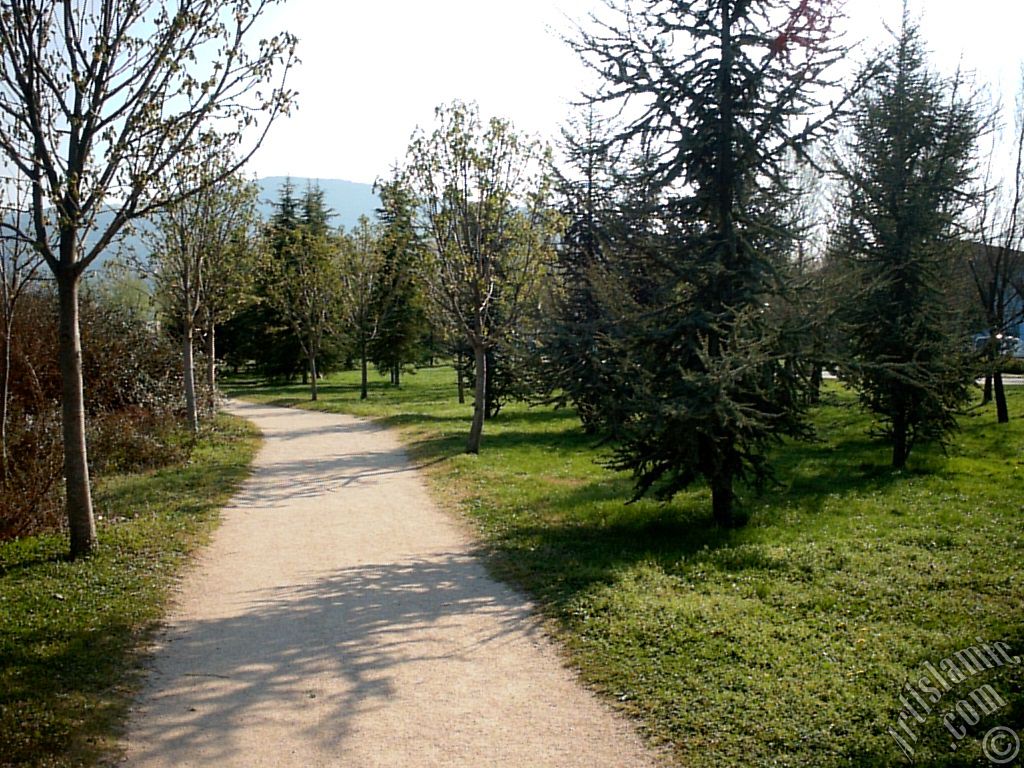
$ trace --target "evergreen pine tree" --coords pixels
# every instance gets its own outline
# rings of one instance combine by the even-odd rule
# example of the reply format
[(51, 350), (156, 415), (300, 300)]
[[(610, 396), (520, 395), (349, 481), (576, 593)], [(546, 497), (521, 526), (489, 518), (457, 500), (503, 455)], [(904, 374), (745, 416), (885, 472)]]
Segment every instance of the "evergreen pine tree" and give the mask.
[(947, 294), (963, 216), (971, 200), (975, 149), (982, 125), (977, 108), (971, 102), (959, 77), (945, 79), (929, 70), (919, 32), (904, 10), (903, 24), (892, 46), (882, 54), (879, 72), (855, 103), (851, 138), (835, 161), (846, 188), (835, 249), (842, 266), (844, 293), (838, 314), (847, 343), (845, 371), (865, 407), (879, 418), (878, 432), (892, 444), (892, 467), (903, 468), (915, 444), (943, 438), (956, 428), (955, 413), (966, 401), (972, 376), (965, 359), (965, 330), (958, 325)]
[(629, 5), (621, 15), (621, 25), (606, 24), (574, 45), (605, 82), (595, 101), (634, 104), (637, 117), (617, 132), (618, 146), (645, 158), (636, 187), (646, 193), (635, 198), (635, 221), (621, 224), (621, 242), (629, 251), (626, 269), (634, 286), (642, 285), (646, 294), (626, 307), (623, 338), (614, 340), (612, 396), (604, 401), (617, 437), (614, 466), (634, 472), (638, 497), (650, 491), (666, 498), (702, 477), (711, 487), (713, 517), (722, 525), (734, 525), (734, 482), (746, 478), (759, 487), (770, 477), (767, 449), (783, 436), (804, 434), (802, 379), (786, 361), (796, 353), (764, 304), (782, 291), (776, 265), (791, 246), (786, 214), (788, 195), (784, 161), (788, 153), (804, 149), (828, 116), (812, 119), (825, 68), (842, 53), (829, 45), (828, 2), (801, 2), (793, 12), (781, 0), (676, 0)]
[(415, 225), (415, 200), (410, 191), (396, 178), (378, 185), (377, 192), (381, 200), (377, 215), (380, 226), (380, 238), (381, 264), (377, 284), (375, 315), (379, 318), (378, 332), (371, 345), (370, 355), (380, 371), (389, 375), (393, 386), (400, 386), (402, 368), (415, 360), (425, 338), (429, 333), (428, 322), (417, 272), (424, 255), (424, 247)]

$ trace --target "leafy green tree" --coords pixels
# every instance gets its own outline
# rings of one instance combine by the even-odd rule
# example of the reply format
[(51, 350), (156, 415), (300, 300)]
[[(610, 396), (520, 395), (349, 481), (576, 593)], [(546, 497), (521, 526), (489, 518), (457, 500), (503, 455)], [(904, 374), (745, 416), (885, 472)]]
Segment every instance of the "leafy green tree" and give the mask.
[(565, 161), (557, 176), (556, 183), (565, 228), (560, 239), (548, 297), (549, 310), (545, 315), (539, 364), (542, 390), (548, 399), (560, 405), (571, 403), (588, 433), (596, 432), (603, 421), (603, 403), (611, 394), (607, 368), (610, 354), (608, 339), (616, 335), (615, 299), (604, 303), (601, 287), (609, 272), (621, 264), (618, 255), (619, 224), (627, 218), (620, 206), (629, 193), (629, 178), (624, 178), (609, 150), (607, 138), (611, 131), (592, 106), (563, 132), (562, 151)]
[[(89, 554), (97, 545), (87, 458), (81, 340), (79, 330), (79, 291), (83, 274), (129, 222), (146, 216), (191, 193), (160, 183), (172, 164), (194, 156), (197, 149), (216, 143), (236, 154), (238, 168), (256, 151), (273, 119), (287, 112), (294, 97), (282, 80), (293, 62), (295, 39), (286, 33), (253, 40), (259, 22), (274, 0), (181, 0), (171, 5), (153, 0), (52, 3), (47, 0), (1, 0), (0, 5), (0, 154), (31, 186), (31, 223), (16, 233), (39, 251), (55, 278), (60, 302), (61, 327), (59, 351), (64, 389), (61, 396), (66, 500), (72, 557)], [(100, 218), (99, 212), (112, 205), (112, 216)]]
[(869, 85), (855, 101), (850, 136), (835, 159), (835, 167), (845, 185), (836, 253), (842, 262), (844, 291), (839, 316), (847, 342), (845, 376), (858, 391), (862, 405), (878, 417), (878, 433), (892, 445), (892, 467), (903, 468), (915, 444), (944, 438), (957, 427), (955, 414), (967, 399), (973, 377), (964, 352), (966, 331), (953, 310), (947, 288), (953, 281), (953, 261), (963, 230), (964, 214), (974, 199), (975, 150), (983, 122), (959, 75), (948, 80), (929, 70), (918, 30), (905, 9), (902, 25), (891, 46), (880, 56), (880, 67)]
[(602, 401), (603, 417), (611, 422), (616, 443), (614, 466), (634, 472), (637, 497), (650, 492), (668, 498), (701, 477), (711, 486), (713, 518), (721, 525), (734, 525), (734, 482), (746, 478), (759, 487), (769, 478), (768, 448), (785, 435), (804, 435), (802, 381), (789, 362), (798, 352), (764, 303), (785, 291), (777, 268), (795, 236), (788, 223), (786, 157), (804, 151), (831, 115), (818, 104), (829, 85), (823, 73), (842, 53), (830, 44), (830, 11), (828, 2), (801, 2), (795, 9), (780, 0), (676, 0), (616, 6), (619, 16), (581, 34), (572, 44), (604, 82), (591, 101), (621, 108), (631, 119), (615, 133), (612, 150), (639, 159), (630, 221), (622, 221), (618, 248), (623, 265), (610, 273), (606, 294), (622, 283), (621, 337), (609, 339), (610, 395)]
[(487, 354), (509, 330), (516, 327), (529, 304), (536, 302), (544, 266), (549, 260), (556, 219), (547, 204), (550, 186), (544, 169), (546, 152), (538, 142), (524, 138), (507, 121), (494, 118), (484, 125), (475, 106), (456, 102), (436, 109), (437, 126), (431, 134), (417, 132), (409, 148), (406, 175), (418, 202), (431, 252), (424, 276), (430, 300), (471, 348), (474, 362), (474, 412), (466, 452), (478, 453), (486, 411), (488, 378)]

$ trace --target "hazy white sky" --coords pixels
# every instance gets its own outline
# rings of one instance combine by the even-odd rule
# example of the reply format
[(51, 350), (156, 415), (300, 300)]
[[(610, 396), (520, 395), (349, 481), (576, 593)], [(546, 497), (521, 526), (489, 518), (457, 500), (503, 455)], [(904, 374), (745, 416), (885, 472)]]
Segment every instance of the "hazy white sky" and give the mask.
[[(401, 159), (415, 126), (431, 126), (435, 105), (457, 99), (478, 101), (484, 114), (508, 117), (521, 129), (553, 137), (568, 114), (586, 75), (580, 63), (558, 36), (602, 3), (598, 0), (288, 0), (266, 20), (265, 30), (286, 29), (298, 36), (301, 64), (291, 76), (291, 85), (300, 91), (298, 112), (276, 124), (248, 170), (259, 176), (283, 175), (371, 182)], [(911, 0), (912, 11), (921, 15), (922, 29), (937, 68), (949, 71), (961, 63), (1012, 101), (1024, 56), (1024, 0)], [(883, 22), (898, 23), (902, 0), (846, 0), (848, 39), (865, 39), (871, 48), (884, 38)]]

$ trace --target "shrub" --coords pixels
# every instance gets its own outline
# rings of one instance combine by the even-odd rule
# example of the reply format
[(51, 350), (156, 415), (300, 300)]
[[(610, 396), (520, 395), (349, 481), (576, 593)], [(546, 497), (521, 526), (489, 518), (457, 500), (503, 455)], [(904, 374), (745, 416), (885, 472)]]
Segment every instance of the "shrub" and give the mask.
[[(84, 298), (80, 309), (90, 466), (94, 477), (108, 473), (141, 471), (186, 459), (192, 443), (183, 437), (175, 418), (181, 413), (180, 353), (175, 344), (152, 323), (123, 305), (104, 303), (98, 294)], [(62, 523), (62, 451), (59, 410), (61, 382), (57, 358), (58, 330), (55, 296), (45, 288), (22, 297), (12, 335), (6, 466), (0, 468), (0, 541), (58, 528)]]

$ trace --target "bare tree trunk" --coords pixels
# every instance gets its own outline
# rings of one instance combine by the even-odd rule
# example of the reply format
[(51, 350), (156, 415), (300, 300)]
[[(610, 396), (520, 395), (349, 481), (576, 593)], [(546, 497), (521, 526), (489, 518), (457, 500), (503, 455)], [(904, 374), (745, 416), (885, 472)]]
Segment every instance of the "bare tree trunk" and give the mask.
[(401, 364), (396, 363), (393, 368), (393, 384), (396, 388), (400, 388), (401, 384)]
[(909, 455), (908, 434), (908, 429), (907, 420), (900, 414), (893, 421), (893, 439), (892, 468), (898, 470), (904, 469)]
[[(87, 454), (81, 342), (79, 328), (79, 292), (80, 276), (69, 269), (62, 269), (57, 272), (60, 317), (59, 328), (59, 356), (62, 381), (62, 429), (67, 513), (70, 537), (70, 554), (73, 559), (91, 554), (95, 550), (97, 542), (93, 511)], [(73, 253), (77, 245), (73, 234), (61, 233), (61, 254), (67, 250)]]
[(810, 381), (809, 402), (811, 405), (820, 403), (820, 395), (823, 378), (823, 369), (821, 363), (814, 363), (812, 366)]
[(367, 354), (366, 344), (364, 340), (360, 345), (361, 371), (361, 382), (360, 399), (364, 400), (368, 398), (368, 377)]
[(318, 390), (316, 356), (311, 352), (308, 357), (308, 368), (311, 391), (311, 401), (317, 401), (318, 397)]
[(4, 348), (4, 354), (2, 376), (0, 383), (0, 482), (6, 482), (8, 475), (8, 441), (7, 434), (10, 378), (12, 329), (13, 319), (11, 313), (5, 313)]
[(1009, 422), (1008, 408), (1001, 371), (997, 369), (992, 376), (997, 414), (997, 423), (1003, 424)]
[(732, 473), (727, 470), (719, 470), (710, 479), (710, 484), (712, 495), (712, 511), (715, 522), (721, 527), (731, 527), (735, 526), (733, 480)]
[(469, 437), (466, 452), (475, 454), (479, 453), (483, 426), (485, 418), (487, 383), (487, 370), (486, 351), (482, 343), (474, 342), (473, 346), (475, 367), (474, 408), (472, 423)]
[(991, 370), (992, 369), (986, 370), (984, 381), (983, 392), (982, 405), (987, 405), (992, 399), (992, 388), (993, 378)]
[(199, 424), (194, 372), (193, 331), (190, 320), (186, 320), (182, 343), (184, 388), (186, 404), (186, 414), (191, 432), (195, 435), (199, 433)]
[(206, 338), (207, 374), (207, 384), (209, 392), (209, 401), (211, 415), (216, 413), (218, 404), (216, 362), (216, 340), (215, 336), (216, 324), (212, 322), (208, 324)]
[(461, 350), (457, 353), (456, 364), (458, 399), (458, 404), (465, 404), (465, 384), (463, 372), (463, 356)]

